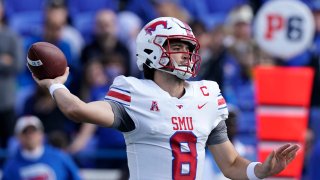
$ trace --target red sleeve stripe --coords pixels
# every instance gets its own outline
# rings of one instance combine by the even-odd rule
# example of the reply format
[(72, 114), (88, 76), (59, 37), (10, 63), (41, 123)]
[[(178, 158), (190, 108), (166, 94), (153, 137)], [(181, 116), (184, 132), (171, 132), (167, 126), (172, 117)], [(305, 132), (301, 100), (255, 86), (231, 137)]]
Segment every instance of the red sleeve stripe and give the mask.
[(226, 103), (224, 98), (220, 98), (219, 100), (218, 98), (218, 106), (220, 106)]
[(122, 94), (122, 93), (111, 90), (107, 93), (107, 96), (113, 97), (117, 99), (119, 99), (123, 101), (128, 102), (130, 103), (131, 101), (131, 96), (125, 95), (127, 94)]
[(221, 94), (219, 94), (217, 99), (218, 103), (218, 110), (223, 110), (227, 108), (227, 105), (225, 100)]

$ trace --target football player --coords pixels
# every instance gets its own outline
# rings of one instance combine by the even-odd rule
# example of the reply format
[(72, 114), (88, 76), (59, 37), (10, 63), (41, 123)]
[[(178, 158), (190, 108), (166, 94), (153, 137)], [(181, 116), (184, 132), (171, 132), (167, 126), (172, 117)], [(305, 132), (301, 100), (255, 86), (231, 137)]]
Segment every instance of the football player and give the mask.
[(139, 79), (132, 77), (119, 76), (114, 80), (113, 84), (105, 97), (105, 101), (100, 101), (85, 103), (69, 92), (64, 85), (69, 73), (68, 67), (63, 76), (53, 79), (39, 80), (34, 77), (36, 82), (43, 87), (48, 88), (60, 109), (65, 115), (77, 122), (84, 122), (97, 124), (106, 127), (116, 128), (123, 133), (126, 141), (128, 162), (130, 173), (130, 179), (181, 179), (185, 180), (192, 179), (202, 179), (202, 172), (204, 168), (205, 151), (206, 145), (214, 156), (218, 165), (225, 176), (232, 179), (260, 179), (280, 173), (296, 156), (299, 146), (287, 144), (273, 151), (263, 163), (257, 162), (250, 162), (239, 155), (227, 137), (227, 130), (225, 121), (228, 117), (227, 105), (216, 82), (203, 80), (199, 81), (187, 81), (188, 78), (196, 76), (201, 62), (199, 51), (200, 46), (191, 29), (187, 24), (175, 18), (169, 17), (160, 17), (148, 23), (141, 31), (137, 37), (137, 65), (144, 73), (145, 79)]

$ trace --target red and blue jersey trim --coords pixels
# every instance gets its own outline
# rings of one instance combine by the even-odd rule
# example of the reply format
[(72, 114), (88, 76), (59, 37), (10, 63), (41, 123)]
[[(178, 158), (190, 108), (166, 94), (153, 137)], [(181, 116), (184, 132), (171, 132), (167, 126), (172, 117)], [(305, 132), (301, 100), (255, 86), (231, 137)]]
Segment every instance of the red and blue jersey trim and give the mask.
[(218, 110), (220, 110), (228, 107), (227, 106), (227, 105), (225, 100), (222, 95), (223, 94), (219, 94), (217, 98), (218, 104)]
[(130, 91), (115, 87), (111, 87), (107, 94), (106, 95), (104, 99), (106, 100), (110, 100), (121, 104), (123, 105), (130, 106), (131, 100), (131, 95)]

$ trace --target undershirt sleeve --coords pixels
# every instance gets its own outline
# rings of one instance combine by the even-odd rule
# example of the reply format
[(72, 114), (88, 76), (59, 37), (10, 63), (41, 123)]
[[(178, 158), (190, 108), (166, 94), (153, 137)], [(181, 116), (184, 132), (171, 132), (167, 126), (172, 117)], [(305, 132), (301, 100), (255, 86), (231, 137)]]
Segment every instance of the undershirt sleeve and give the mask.
[(135, 125), (133, 121), (129, 115), (126, 111), (124, 107), (120, 104), (112, 101), (106, 101), (111, 105), (114, 115), (114, 121), (111, 127), (112, 128), (117, 129), (122, 132), (127, 132), (131, 131), (135, 129)]
[(207, 141), (207, 145), (213, 145), (220, 144), (229, 140), (227, 133), (227, 128), (226, 124), (224, 120), (222, 120), (211, 132), (209, 136)]

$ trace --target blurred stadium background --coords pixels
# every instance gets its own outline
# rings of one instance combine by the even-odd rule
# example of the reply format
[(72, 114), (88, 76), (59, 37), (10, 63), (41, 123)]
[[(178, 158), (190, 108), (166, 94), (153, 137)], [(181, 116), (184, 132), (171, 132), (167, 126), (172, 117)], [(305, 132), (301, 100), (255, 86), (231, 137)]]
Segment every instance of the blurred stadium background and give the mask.
[[(65, 151), (71, 155), (80, 169), (84, 179), (127, 179), (125, 144), (122, 134), (114, 130), (102, 128), (87, 124), (77, 124), (68, 120), (57, 108), (46, 90), (39, 89), (34, 83), (25, 65), (26, 52), (32, 43), (39, 41), (47, 41), (59, 47), (66, 55), (71, 72), (67, 85), (71, 92), (87, 102), (103, 98), (114, 77), (123, 74), (141, 78), (142, 74), (138, 70), (135, 63), (135, 37), (145, 23), (159, 16), (171, 16), (176, 17), (190, 24), (201, 45), (201, 55), (203, 60), (199, 75), (192, 80), (204, 79), (217, 81), (229, 107), (230, 117), (227, 123), (230, 137), (240, 154), (253, 161), (262, 161), (269, 150), (286, 142), (301, 144), (302, 149), (298, 154), (298, 158), (283, 173), (271, 179), (320, 179), (320, 132), (320, 21), (320, 0), (287, 0), (281, 5), (272, 5), (276, 0), (117, 0), (1, 0), (0, 15), (1, 22), (0, 31), (0, 118), (1, 122), (0, 169), (17, 148), (18, 143), (12, 132), (16, 119), (22, 115), (31, 114), (38, 116), (44, 124), (46, 135), (46, 142)], [(210, 155), (208, 156), (205, 179), (225, 179), (219, 171)], [(268, 5), (277, 10), (274, 11), (264, 7)]]

